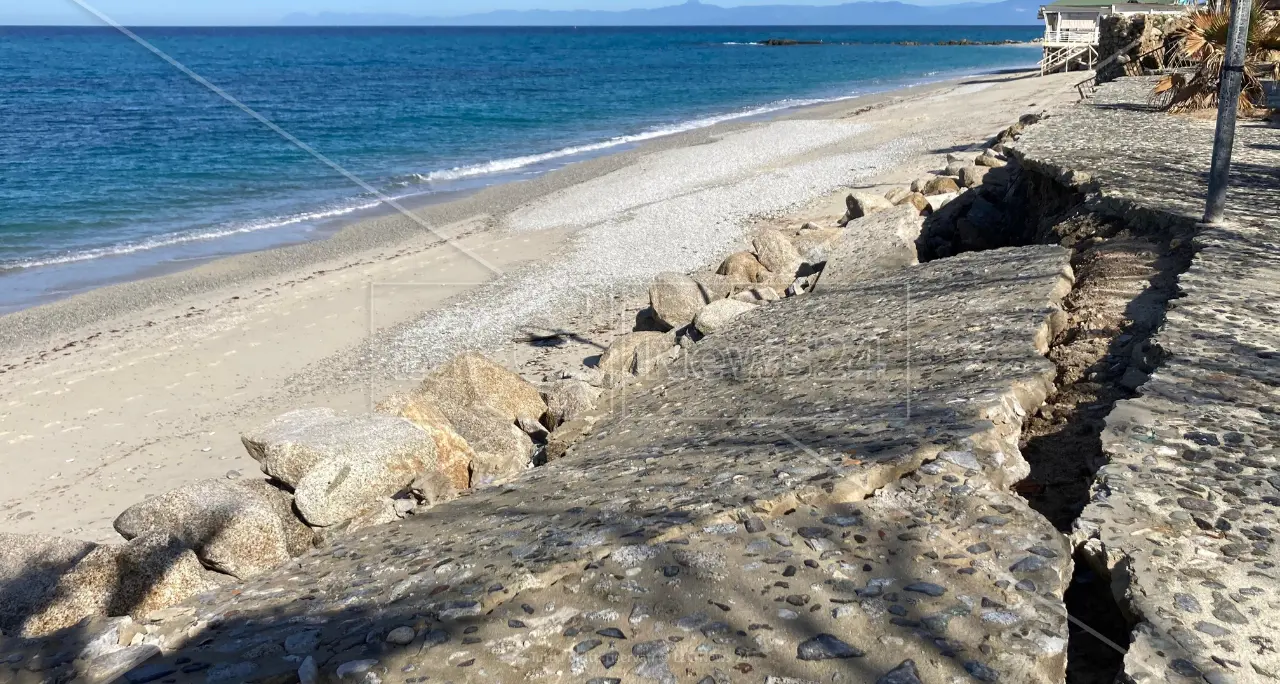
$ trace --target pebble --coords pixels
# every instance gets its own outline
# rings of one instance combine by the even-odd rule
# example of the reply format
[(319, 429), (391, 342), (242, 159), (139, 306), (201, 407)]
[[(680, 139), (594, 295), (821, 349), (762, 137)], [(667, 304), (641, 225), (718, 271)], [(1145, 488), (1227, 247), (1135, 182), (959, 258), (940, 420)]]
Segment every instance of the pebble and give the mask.
[(934, 583), (926, 582), (915, 582), (904, 587), (905, 591), (925, 594), (932, 597), (940, 597), (946, 593), (946, 588)]
[(834, 659), (856, 658), (866, 656), (865, 652), (849, 644), (830, 634), (822, 633), (800, 644), (797, 649), (797, 659), (804, 661), (818, 661)]
[(923, 684), (913, 660), (908, 659), (876, 680), (876, 684)]
[(406, 626), (401, 626), (393, 629), (388, 633), (385, 639), (388, 643), (399, 645), (407, 645), (413, 642), (416, 635), (415, 631), (412, 627)]

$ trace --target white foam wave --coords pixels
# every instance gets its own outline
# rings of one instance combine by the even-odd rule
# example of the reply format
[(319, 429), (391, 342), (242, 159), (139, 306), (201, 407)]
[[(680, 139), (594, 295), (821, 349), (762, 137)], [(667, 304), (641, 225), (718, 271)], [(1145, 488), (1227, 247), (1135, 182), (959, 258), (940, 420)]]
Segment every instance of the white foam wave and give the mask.
[(515, 171), (526, 167), (564, 158), (584, 155), (620, 146), (628, 145), (695, 130), (738, 119), (760, 116), (787, 109), (848, 100), (858, 95), (851, 95), (820, 99), (791, 99), (778, 101), (771, 104), (730, 113), (700, 118), (635, 134), (615, 137), (601, 142), (569, 147), (546, 153), (501, 159), (422, 174), (412, 174), (407, 177), (420, 184), (426, 184)]
[(104, 257), (125, 255), (188, 243), (213, 240), (230, 236), (257, 232), (307, 222), (337, 217), (377, 206), (380, 202), (369, 202), (361, 204), (262, 220), (236, 226), (161, 235), (143, 240), (118, 244), (107, 247), (79, 250), (56, 256), (35, 258), (7, 263), (0, 263), (0, 272), (66, 264), (92, 260)]

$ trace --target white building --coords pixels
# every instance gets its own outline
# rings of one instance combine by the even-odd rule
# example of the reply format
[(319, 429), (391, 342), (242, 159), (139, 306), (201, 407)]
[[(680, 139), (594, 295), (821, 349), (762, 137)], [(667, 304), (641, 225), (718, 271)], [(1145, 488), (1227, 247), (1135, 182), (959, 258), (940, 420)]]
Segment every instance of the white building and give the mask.
[(1042, 6), (1038, 15), (1045, 21), (1045, 32), (1043, 40), (1043, 57), (1040, 64), (1042, 74), (1079, 69), (1093, 69), (1099, 60), (1111, 56), (1098, 54), (1100, 25), (1102, 18), (1109, 15), (1180, 14), (1188, 11), (1188, 5), (1173, 0), (1138, 3), (1115, 3), (1108, 0), (1060, 0), (1054, 4)]

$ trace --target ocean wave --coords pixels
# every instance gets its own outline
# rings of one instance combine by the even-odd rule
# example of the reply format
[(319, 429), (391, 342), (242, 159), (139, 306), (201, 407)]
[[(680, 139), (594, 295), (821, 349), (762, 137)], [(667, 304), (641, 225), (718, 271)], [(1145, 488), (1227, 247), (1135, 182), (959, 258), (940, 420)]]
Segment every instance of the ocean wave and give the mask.
[(755, 42), (735, 42), (731, 41), (721, 43), (721, 45), (730, 46), (745, 46), (762, 47), (761, 43)]
[(380, 202), (374, 201), (353, 205), (262, 220), (235, 226), (160, 235), (144, 240), (122, 243), (106, 247), (78, 250), (55, 256), (38, 257), (12, 262), (0, 263), (0, 273), (87, 261), (110, 256), (120, 256), (188, 243), (213, 240), (229, 236), (252, 233), (307, 222), (337, 217), (377, 206)]
[(427, 184), (516, 171), (526, 167), (570, 157), (583, 155), (709, 127), (732, 120), (761, 116), (787, 109), (841, 101), (855, 98), (857, 93), (843, 96), (819, 99), (794, 99), (782, 100), (766, 105), (730, 113), (699, 118), (668, 126), (655, 128), (640, 133), (615, 137), (601, 142), (568, 147), (545, 153), (493, 160), (488, 162), (434, 171), (424, 174), (410, 174), (403, 178), (418, 184)]

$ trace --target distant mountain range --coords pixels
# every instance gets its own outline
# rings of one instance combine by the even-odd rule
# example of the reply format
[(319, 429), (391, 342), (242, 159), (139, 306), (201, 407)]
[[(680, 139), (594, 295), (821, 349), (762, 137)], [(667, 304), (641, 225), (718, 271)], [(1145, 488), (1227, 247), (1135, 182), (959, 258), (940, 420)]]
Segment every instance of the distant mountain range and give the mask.
[(675, 26), (817, 26), (886, 25), (1022, 25), (1039, 23), (1036, 17), (1040, 3), (1034, 0), (1006, 0), (988, 3), (970, 2), (949, 5), (923, 6), (894, 1), (856, 2), (833, 6), (765, 5), (727, 8), (690, 0), (684, 4), (658, 8), (621, 11), (577, 10), (564, 11), (534, 10), (523, 11), (509, 10), (450, 17), (418, 17), (400, 14), (324, 13), (287, 15), (282, 24), (298, 26)]

